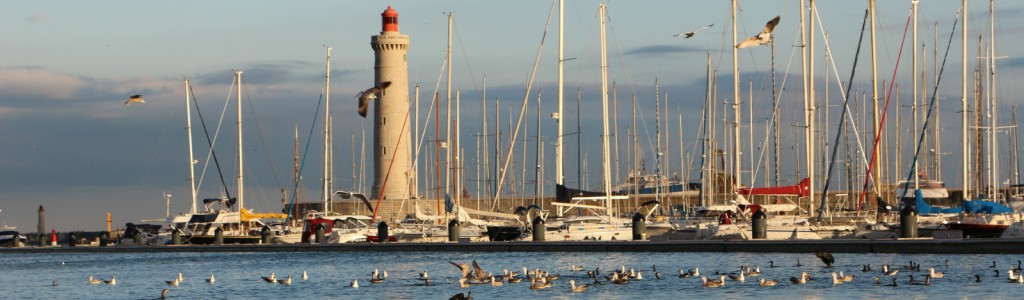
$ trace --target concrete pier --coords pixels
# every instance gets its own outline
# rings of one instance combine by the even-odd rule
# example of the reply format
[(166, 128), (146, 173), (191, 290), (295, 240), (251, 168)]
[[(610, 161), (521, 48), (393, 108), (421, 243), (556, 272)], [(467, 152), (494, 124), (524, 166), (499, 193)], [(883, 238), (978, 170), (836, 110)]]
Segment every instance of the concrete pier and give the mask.
[(469, 243), (395, 243), (373, 244), (368, 243), (319, 245), (311, 244), (271, 245), (143, 246), (86, 247), (46, 247), (0, 248), (0, 253), (52, 253), (56, 252), (101, 253), (178, 252), (723, 252), (792, 253), (827, 252), (840, 253), (921, 253), (944, 254), (1024, 254), (1024, 239), (965, 239), (955, 240), (933, 239), (901, 239), (897, 240), (778, 240), (724, 241), (592, 241), (570, 242), (491, 242)]

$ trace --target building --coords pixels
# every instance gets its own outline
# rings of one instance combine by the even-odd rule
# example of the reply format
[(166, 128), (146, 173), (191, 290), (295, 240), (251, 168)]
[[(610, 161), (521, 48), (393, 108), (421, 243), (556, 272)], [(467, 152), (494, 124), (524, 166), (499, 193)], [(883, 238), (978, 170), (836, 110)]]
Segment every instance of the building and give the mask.
[(416, 195), (415, 186), (411, 184), (415, 175), (412, 171), (412, 158), (410, 138), (411, 127), (409, 111), (410, 104), (409, 93), (407, 52), (409, 45), (409, 36), (399, 33), (398, 12), (389, 6), (382, 14), (382, 29), (379, 35), (372, 36), (370, 43), (375, 55), (375, 86), (385, 82), (391, 82), (390, 86), (381, 92), (374, 104), (373, 120), (374, 124), (374, 184), (370, 193), (373, 199), (383, 196), (384, 202), (380, 209), (383, 214), (396, 214), (399, 212), (391, 210), (391, 203), (385, 203), (409, 198), (409, 195)]

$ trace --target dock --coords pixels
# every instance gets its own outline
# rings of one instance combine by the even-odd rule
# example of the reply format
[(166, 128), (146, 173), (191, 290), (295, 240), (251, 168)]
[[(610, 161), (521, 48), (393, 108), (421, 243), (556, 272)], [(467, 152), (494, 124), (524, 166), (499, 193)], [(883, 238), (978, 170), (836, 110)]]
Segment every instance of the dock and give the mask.
[(1024, 239), (937, 239), (923, 238), (917, 239), (856, 240), (851, 239), (817, 240), (758, 240), (694, 241), (591, 241), (569, 242), (493, 242), (403, 243), (312, 244), (232, 245), (127, 246), (121, 245), (104, 247), (94, 246), (72, 246), (0, 248), (0, 254), (24, 253), (28, 254), (81, 253), (214, 252), (660, 252), (707, 252), (722, 253), (735, 252), (758, 253), (798, 253), (821, 252), (846, 253), (971, 254), (1024, 254)]

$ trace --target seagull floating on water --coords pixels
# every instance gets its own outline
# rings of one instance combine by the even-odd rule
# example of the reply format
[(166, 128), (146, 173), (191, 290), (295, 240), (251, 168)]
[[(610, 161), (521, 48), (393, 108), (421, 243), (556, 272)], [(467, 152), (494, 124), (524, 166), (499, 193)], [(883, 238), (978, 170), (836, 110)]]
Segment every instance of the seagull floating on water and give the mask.
[(113, 277), (109, 280), (104, 280), (103, 282), (108, 285), (115, 285), (117, 284), (116, 277), (111, 276)]
[(775, 26), (777, 26), (780, 20), (780, 16), (777, 16), (771, 20), (767, 22), (763, 30), (758, 34), (754, 36), (749, 37), (735, 46), (735, 48), (745, 48), (755, 46), (761, 46), (766, 45), (772, 42), (773, 36), (772, 32)]
[(571, 292), (585, 292), (589, 286), (590, 285), (582, 285), (578, 286), (576, 285), (574, 280), (570, 280), (570, 287)]
[(278, 280), (278, 283), (285, 285), (291, 285), (292, 281), (292, 278), (289, 274), (286, 279), (280, 280)]
[(260, 277), (264, 280), (269, 283), (275, 283), (277, 282), (276, 273), (272, 273), (269, 277)]
[(215, 282), (215, 277), (212, 273), (211, 275), (206, 281), (211, 284), (214, 284)]
[(800, 276), (801, 277), (790, 277), (790, 281), (794, 284), (806, 284), (807, 280), (808, 280), (809, 274), (806, 272), (802, 272)]
[(703, 26), (688, 32), (685, 32), (673, 35), (673, 37), (677, 37), (682, 36), (687, 39), (688, 39), (692, 37), (699, 31), (705, 29), (710, 28), (714, 26), (714, 24), (708, 24), (710, 25)]

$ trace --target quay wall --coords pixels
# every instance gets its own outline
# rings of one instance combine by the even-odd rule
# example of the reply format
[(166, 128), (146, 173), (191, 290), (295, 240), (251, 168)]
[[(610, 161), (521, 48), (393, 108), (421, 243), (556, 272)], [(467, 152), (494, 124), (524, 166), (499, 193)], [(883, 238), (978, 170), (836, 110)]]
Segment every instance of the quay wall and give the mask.
[(826, 252), (841, 253), (921, 253), (946, 254), (1024, 254), (1024, 239), (900, 239), (896, 240), (804, 240), (762, 241), (686, 241), (682, 242), (628, 241), (556, 242), (523, 242), (429, 243), (337, 244), (324, 245), (308, 244), (273, 245), (139, 246), (111, 246), (107, 247), (79, 246), (0, 248), (0, 254), (15, 253), (59, 253), (63, 252), (94, 253), (186, 252), (718, 252), (791, 253)]

